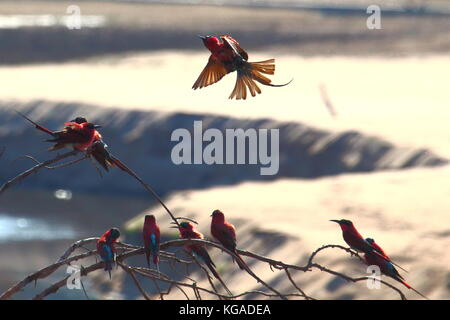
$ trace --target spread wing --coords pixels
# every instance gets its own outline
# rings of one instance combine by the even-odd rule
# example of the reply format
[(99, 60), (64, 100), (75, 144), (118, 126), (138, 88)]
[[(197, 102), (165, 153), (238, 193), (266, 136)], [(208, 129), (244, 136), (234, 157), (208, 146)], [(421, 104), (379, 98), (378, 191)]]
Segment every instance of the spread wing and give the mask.
[(211, 55), (207, 64), (192, 87), (194, 90), (198, 88), (202, 88), (210, 85), (217, 82), (223, 78), (227, 73), (229, 73), (223, 63), (216, 59)]
[(221, 37), (222, 41), (232, 49), (236, 54), (240, 56), (246, 61), (248, 60), (248, 55), (246, 51), (242, 48), (241, 47), (237, 41), (229, 35), (227, 34), (222, 36)]

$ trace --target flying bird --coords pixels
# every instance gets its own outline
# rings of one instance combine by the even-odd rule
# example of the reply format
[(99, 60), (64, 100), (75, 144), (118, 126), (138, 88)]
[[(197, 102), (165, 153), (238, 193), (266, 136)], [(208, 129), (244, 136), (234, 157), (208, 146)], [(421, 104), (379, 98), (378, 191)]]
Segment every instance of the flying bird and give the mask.
[(236, 261), (240, 269), (246, 269), (246, 264), (239, 255), (236, 250), (236, 233), (234, 225), (226, 221), (225, 217), (222, 211), (218, 210), (214, 210), (212, 214), (211, 229), (211, 233), (214, 238), (219, 242), (227, 249), (234, 253), (238, 258)]
[[(403, 284), (407, 288), (412, 290), (427, 300), (428, 298), (405, 282), (404, 278), (402, 277), (394, 266), (391, 261), (387, 261), (379, 256), (372, 253), (364, 253), (364, 259), (368, 265), (375, 265), (379, 267), (381, 272), (386, 275)], [(387, 256), (384, 252), (382, 248), (371, 238), (366, 238), (366, 241), (370, 243), (376, 250), (377, 252), (382, 253), (386, 258)]]
[(159, 261), (160, 239), (160, 229), (156, 222), (156, 219), (154, 215), (146, 215), (143, 228), (143, 238), (146, 257), (147, 263), (150, 267), (150, 255), (152, 258), (152, 260), (159, 270)]
[[(45, 140), (48, 142), (54, 142), (55, 144), (49, 148), (49, 151), (58, 150), (67, 147), (71, 147), (74, 149), (81, 151), (86, 151), (95, 141), (99, 134), (96, 129), (101, 127), (89, 122), (77, 123), (79, 122), (72, 121), (64, 123), (65, 127), (59, 131), (53, 131), (38, 124), (23, 114), (18, 111), (15, 111), (21, 116), (33, 124), (37, 129), (46, 133), (52, 136), (52, 139)], [(82, 118), (80, 117), (76, 119)]]
[(362, 237), (362, 236), (353, 225), (352, 221), (344, 219), (339, 220), (329, 220), (335, 222), (339, 224), (342, 230), (343, 237), (346, 243), (353, 249), (358, 252), (367, 253), (372, 253), (378, 256), (384, 260), (393, 264), (404, 270), (403, 268), (399, 266), (389, 258), (380, 252)]
[(207, 64), (192, 87), (194, 89), (206, 87), (219, 81), (227, 74), (231, 72), (237, 71), (237, 78), (235, 86), (229, 98), (230, 99), (245, 100), (247, 96), (247, 87), (253, 97), (257, 94), (261, 94), (261, 90), (256, 82), (267, 86), (280, 87), (288, 85), (292, 80), (287, 83), (279, 85), (272, 84), (270, 79), (262, 74), (274, 75), (275, 69), (275, 59), (271, 59), (257, 62), (248, 62), (248, 54), (239, 44), (234, 38), (227, 34), (220, 36), (200, 36), (205, 46), (211, 53)]
[(104, 271), (108, 271), (111, 280), (111, 274), (112, 266), (115, 262), (115, 248), (114, 246), (117, 240), (120, 236), (120, 231), (116, 228), (111, 228), (101, 236), (97, 243), (97, 250), (101, 258), (105, 263)]
[[(221, 283), (229, 294), (232, 295), (232, 294), (227, 287), (219, 275), (216, 269), (215, 265), (203, 244), (185, 244), (184, 247), (188, 252), (193, 253), (201, 259), (212, 273)], [(203, 234), (196, 230), (193, 224), (190, 222), (183, 221), (177, 226), (172, 226), (172, 228), (178, 228), (180, 233), (180, 239), (204, 239)]]

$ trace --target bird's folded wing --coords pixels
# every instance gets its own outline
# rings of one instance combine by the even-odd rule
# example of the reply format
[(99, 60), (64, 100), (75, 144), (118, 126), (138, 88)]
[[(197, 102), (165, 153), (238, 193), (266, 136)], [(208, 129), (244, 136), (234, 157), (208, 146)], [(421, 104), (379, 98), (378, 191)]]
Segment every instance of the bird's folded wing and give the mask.
[(217, 82), (221, 79), (228, 73), (229, 73), (223, 63), (216, 59), (211, 55), (207, 64), (192, 87), (193, 89), (202, 88), (210, 85)]
[(248, 55), (246, 51), (241, 47), (240, 46), (238, 42), (233, 38), (229, 35), (228, 34), (221, 36), (221, 38), (225, 44), (229, 46), (236, 54), (240, 56), (246, 61), (248, 60)]

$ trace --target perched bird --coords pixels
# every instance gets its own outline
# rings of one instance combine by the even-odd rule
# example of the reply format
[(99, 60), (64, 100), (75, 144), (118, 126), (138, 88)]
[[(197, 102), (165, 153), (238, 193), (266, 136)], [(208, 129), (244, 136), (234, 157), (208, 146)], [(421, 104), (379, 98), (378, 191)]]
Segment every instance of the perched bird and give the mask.
[[(107, 149), (107, 144), (103, 140), (102, 135), (96, 130), (95, 130), (93, 143), (91, 145), (87, 150), (87, 154), (94, 158), (106, 171), (109, 171), (109, 167), (116, 167), (126, 172), (135, 178), (136, 178), (142, 183), (135, 173), (130, 169), (121, 161), (110, 153)], [(77, 117), (69, 122), (76, 123), (82, 125), (89, 122), (83, 117)]]
[[(387, 261), (379, 256), (372, 253), (364, 253), (364, 259), (369, 266), (374, 265), (379, 267), (381, 272), (386, 275), (403, 284), (407, 288), (412, 290), (418, 294), (428, 300), (428, 298), (405, 282), (403, 277), (399, 273), (392, 263), (393, 262)], [(372, 244), (377, 251), (378, 252), (383, 254), (383, 256), (389, 258), (385, 254), (382, 248), (377, 244), (376, 244), (374, 240), (370, 238), (366, 238), (366, 241)]]
[(223, 213), (219, 210), (214, 210), (212, 214), (211, 231), (212, 236), (219, 242), (227, 249), (234, 253), (238, 258), (236, 261), (240, 269), (245, 269), (246, 266), (244, 262), (237, 252), (236, 249), (236, 233), (234, 225), (233, 225), (226, 221)]
[[(203, 244), (187, 244), (183, 246), (188, 252), (193, 253), (197, 256), (201, 258), (201, 259), (206, 265), (212, 273), (222, 284), (228, 293), (231, 295), (231, 293), (221, 278), (216, 270), (216, 266), (215, 265)], [(173, 225), (173, 228), (178, 228), (180, 233), (180, 239), (204, 239), (203, 234), (196, 230), (195, 231), (194, 225), (190, 222), (181, 222), (178, 227)]]
[(54, 138), (46, 140), (48, 142), (54, 142), (55, 144), (49, 148), (50, 151), (57, 150), (66, 147), (71, 147), (74, 149), (81, 151), (86, 151), (90, 147), (91, 147), (99, 133), (96, 129), (101, 127), (100, 126), (87, 122), (80, 123), (72, 121), (64, 123), (65, 127), (59, 131), (53, 131), (42, 126), (33, 121), (26, 116), (16, 110), (17, 113), (30, 122), (38, 129), (52, 136)]
[(340, 220), (330, 220), (330, 221), (338, 223), (342, 229), (343, 237), (346, 243), (353, 249), (358, 252), (367, 253), (372, 253), (378, 256), (388, 262), (390, 262), (397, 266), (402, 268), (396, 264), (387, 257), (385, 257), (383, 253), (379, 253), (370, 243), (365, 240), (353, 225), (352, 221), (344, 219)]
[(116, 228), (111, 228), (101, 236), (97, 243), (97, 250), (100, 256), (105, 263), (104, 271), (108, 271), (111, 280), (111, 274), (112, 266), (115, 261), (115, 249), (114, 247), (115, 243), (120, 236), (120, 231)]
[(156, 222), (155, 215), (146, 215), (143, 228), (143, 238), (146, 257), (147, 262), (150, 267), (150, 256), (152, 256), (152, 260), (159, 270), (159, 265), (158, 267), (159, 260), (160, 238), (160, 229)]
[(246, 51), (240, 47), (239, 43), (229, 35), (223, 35), (219, 37), (215, 36), (200, 36), (205, 46), (211, 53), (207, 64), (192, 87), (194, 89), (205, 87), (217, 82), (230, 72), (237, 71), (237, 78), (235, 86), (229, 98), (230, 99), (236, 98), (238, 100), (247, 98), (247, 87), (254, 98), (256, 93), (260, 94), (261, 90), (255, 81), (267, 86), (277, 87), (281, 87), (289, 84), (292, 80), (287, 83), (279, 85), (271, 84), (271, 80), (262, 74), (274, 75), (275, 69), (275, 59), (271, 59), (258, 62), (248, 62), (248, 55)]

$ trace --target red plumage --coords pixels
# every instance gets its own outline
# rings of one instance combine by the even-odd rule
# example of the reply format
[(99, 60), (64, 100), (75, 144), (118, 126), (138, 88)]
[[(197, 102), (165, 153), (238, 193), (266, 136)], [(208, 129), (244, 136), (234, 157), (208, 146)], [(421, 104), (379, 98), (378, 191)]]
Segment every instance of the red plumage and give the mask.
[[(187, 244), (183, 247), (189, 252), (194, 253), (202, 259), (209, 269), (218, 280), (224, 285), (224, 283), (218, 273), (215, 269), (215, 265), (203, 244)], [(203, 234), (199, 232), (195, 229), (193, 224), (189, 222), (181, 222), (179, 228), (180, 238), (185, 239), (204, 239)]]
[[(364, 253), (364, 260), (369, 266), (374, 265), (379, 267), (382, 274), (388, 276), (404, 285), (407, 288), (412, 290), (427, 300), (429, 298), (427, 297), (414, 288), (409, 285), (399, 273), (393, 264), (393, 263), (373, 253)], [(373, 241), (371, 244), (374, 245), (374, 244), (383, 252), (385, 251), (377, 244), (372, 240), (374, 239), (368, 239)]]
[(229, 35), (223, 35), (219, 37), (211, 36), (201, 37), (205, 46), (211, 53), (210, 57), (207, 64), (192, 87), (194, 89), (205, 87), (217, 82), (230, 72), (237, 71), (237, 78), (235, 86), (229, 98), (243, 99), (245, 100), (247, 96), (247, 88), (253, 96), (262, 92), (256, 83), (257, 82), (267, 86), (277, 87), (284, 86), (290, 83), (279, 85), (271, 84), (271, 80), (262, 74), (272, 75), (275, 71), (275, 60), (273, 59), (257, 62), (248, 62), (248, 53), (240, 46), (238, 42)]
[(154, 215), (146, 215), (143, 228), (143, 236), (144, 246), (146, 257), (147, 263), (150, 267), (150, 256), (152, 256), (152, 260), (155, 265), (158, 265), (159, 261), (160, 237), (160, 229), (156, 222)]
[(236, 231), (234, 225), (226, 221), (224, 214), (219, 210), (215, 210), (212, 214), (211, 231), (211, 235), (227, 249), (234, 253), (238, 258), (236, 261), (240, 269), (245, 269), (246, 266), (244, 262), (237, 252), (236, 249)]
[(115, 261), (115, 244), (120, 235), (120, 231), (116, 228), (111, 228), (102, 235), (97, 242), (96, 247), (97, 247), (97, 251), (102, 259), (105, 263), (104, 271), (108, 271), (110, 279), (111, 275), (112, 266)]
[(53, 131), (42, 126), (33, 121), (21, 113), (17, 111), (17, 113), (30, 122), (38, 129), (52, 136), (54, 138), (46, 140), (48, 142), (54, 142), (55, 144), (49, 148), (50, 151), (57, 150), (66, 147), (71, 147), (74, 149), (81, 151), (86, 151), (94, 143), (96, 138), (99, 134), (96, 129), (96, 125), (88, 122), (81, 123), (73, 122), (66, 122), (65, 126), (62, 130), (58, 131)]

